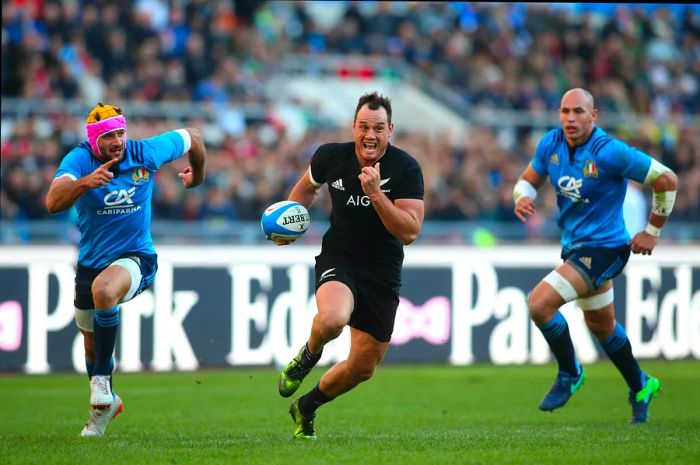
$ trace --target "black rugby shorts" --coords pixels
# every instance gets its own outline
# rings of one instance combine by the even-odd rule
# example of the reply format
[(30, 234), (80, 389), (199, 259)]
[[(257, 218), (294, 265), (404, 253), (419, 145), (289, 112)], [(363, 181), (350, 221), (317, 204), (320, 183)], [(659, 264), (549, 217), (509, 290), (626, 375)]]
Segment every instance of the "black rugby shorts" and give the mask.
[(373, 268), (359, 261), (352, 260), (346, 257), (321, 252), (316, 258), (315, 272), (316, 278), (316, 291), (324, 283), (330, 281), (338, 281), (348, 285), (354, 297), (354, 308), (348, 324), (352, 327), (368, 333), (381, 342), (389, 342), (393, 331), (394, 323), (399, 301), (399, 295), (400, 281), (393, 276), (383, 276), (373, 273)]

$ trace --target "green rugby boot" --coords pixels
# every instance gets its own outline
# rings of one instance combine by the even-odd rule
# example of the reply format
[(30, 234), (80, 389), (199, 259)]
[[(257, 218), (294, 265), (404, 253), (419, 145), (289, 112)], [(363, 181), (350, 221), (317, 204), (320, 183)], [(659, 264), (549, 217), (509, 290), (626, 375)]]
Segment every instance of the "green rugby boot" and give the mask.
[(649, 416), (648, 409), (652, 399), (656, 397), (661, 389), (661, 384), (658, 379), (647, 375), (647, 377), (644, 388), (635, 393), (630, 391), (629, 397), (629, 401), (632, 407), (632, 416), (629, 421), (630, 424), (641, 424), (647, 422)]
[(279, 392), (282, 397), (289, 397), (296, 392), (301, 385), (304, 379), (313, 368), (320, 358), (320, 354), (311, 358), (303, 356), (307, 345), (304, 345), (295, 357), (281, 370), (278, 383), (278, 388)]
[(293, 436), (294, 439), (301, 440), (315, 440), (317, 439), (314, 428), (315, 413), (310, 417), (305, 417), (299, 410), (299, 398), (295, 399), (289, 407), (289, 412), (296, 426)]

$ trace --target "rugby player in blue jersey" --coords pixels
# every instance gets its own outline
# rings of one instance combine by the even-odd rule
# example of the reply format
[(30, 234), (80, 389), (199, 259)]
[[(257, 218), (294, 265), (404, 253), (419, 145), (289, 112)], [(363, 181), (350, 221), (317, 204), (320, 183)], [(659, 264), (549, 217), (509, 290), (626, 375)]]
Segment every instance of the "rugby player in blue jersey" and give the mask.
[(122, 411), (122, 400), (112, 392), (113, 355), (119, 321), (119, 304), (133, 298), (152, 284), (157, 270), (157, 259), (150, 234), (151, 202), (155, 173), (163, 164), (177, 159), (187, 152), (189, 164), (179, 175), (185, 188), (193, 188), (204, 181), (206, 152), (199, 130), (191, 128), (180, 129), (142, 140), (127, 139), (127, 123), (119, 107), (100, 103), (89, 112), (86, 122), (88, 139), (69, 152), (61, 162), (46, 198), (48, 212), (56, 213), (75, 206), (78, 214), (77, 222), (80, 232), (79, 253), (75, 283), (75, 321), (84, 337), (85, 359), (90, 382), (92, 413), (80, 436), (102, 436), (109, 421)]
[[(563, 95), (559, 112), (561, 128), (549, 131), (541, 140), (534, 157), (514, 187), (515, 214), (523, 221), (535, 211), (536, 190), (548, 177), (557, 194), (558, 224), (563, 233), (561, 238), (563, 263), (540, 281), (529, 295), (528, 307), (532, 319), (544, 335), (559, 365), (559, 374), (538, 408), (549, 412), (563, 406), (585, 381), (586, 371), (577, 360), (566, 320), (558, 310), (563, 304), (574, 300), (583, 311), (586, 324), (629, 385), (629, 398), (632, 408), (631, 424), (644, 423), (648, 420), (648, 406), (660, 389), (660, 381), (642, 371), (632, 352), (631, 344), (623, 327), (615, 320), (612, 279), (622, 271), (631, 253), (650, 255), (657, 244), (662, 229), (674, 205), (677, 187), (677, 177), (671, 170), (646, 154), (608, 135), (596, 125), (597, 112), (592, 95), (586, 89), (570, 89)], [(631, 238), (626, 230), (622, 212), (628, 178), (653, 188), (653, 204), (646, 228)]]

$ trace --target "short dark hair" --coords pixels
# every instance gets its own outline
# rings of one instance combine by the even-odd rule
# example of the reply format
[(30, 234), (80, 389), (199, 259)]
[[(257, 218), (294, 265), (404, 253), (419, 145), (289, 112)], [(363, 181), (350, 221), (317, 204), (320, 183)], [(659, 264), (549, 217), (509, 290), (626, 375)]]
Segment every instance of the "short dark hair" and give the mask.
[(356, 119), (360, 109), (367, 103), (369, 110), (376, 110), (383, 106), (387, 114), (388, 122), (391, 125), (392, 111), (391, 102), (389, 98), (381, 95), (376, 91), (364, 94), (360, 97), (355, 112), (354, 118)]

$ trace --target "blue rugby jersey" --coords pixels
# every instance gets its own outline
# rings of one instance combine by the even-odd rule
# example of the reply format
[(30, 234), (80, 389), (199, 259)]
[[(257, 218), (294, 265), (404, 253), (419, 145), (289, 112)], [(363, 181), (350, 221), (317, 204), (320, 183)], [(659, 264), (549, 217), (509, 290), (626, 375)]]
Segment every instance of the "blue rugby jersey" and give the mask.
[[(78, 224), (80, 235), (78, 264), (92, 268), (102, 268), (108, 266), (120, 255), (127, 252), (155, 253), (150, 232), (152, 192), (155, 174), (162, 164), (175, 160), (183, 154), (185, 148), (183, 138), (177, 131), (171, 131), (152, 138), (140, 140), (127, 139), (124, 159), (112, 167), (118, 167), (115, 176), (107, 185), (88, 190), (74, 203), (78, 213)], [(65, 156), (57, 171), (56, 178), (66, 175), (75, 180), (88, 175), (102, 164), (93, 156), (88, 142), (84, 141)]]
[(616, 247), (629, 242), (630, 237), (625, 227), (622, 211), (628, 178), (642, 183), (647, 175), (651, 162), (650, 156), (612, 137), (596, 126), (588, 140), (583, 144), (572, 149), (568, 147), (563, 129), (552, 129), (542, 138), (532, 162), (533, 169), (542, 176), (548, 176), (556, 192), (559, 211), (557, 221), (562, 231), (561, 243), (566, 251), (584, 246)]

